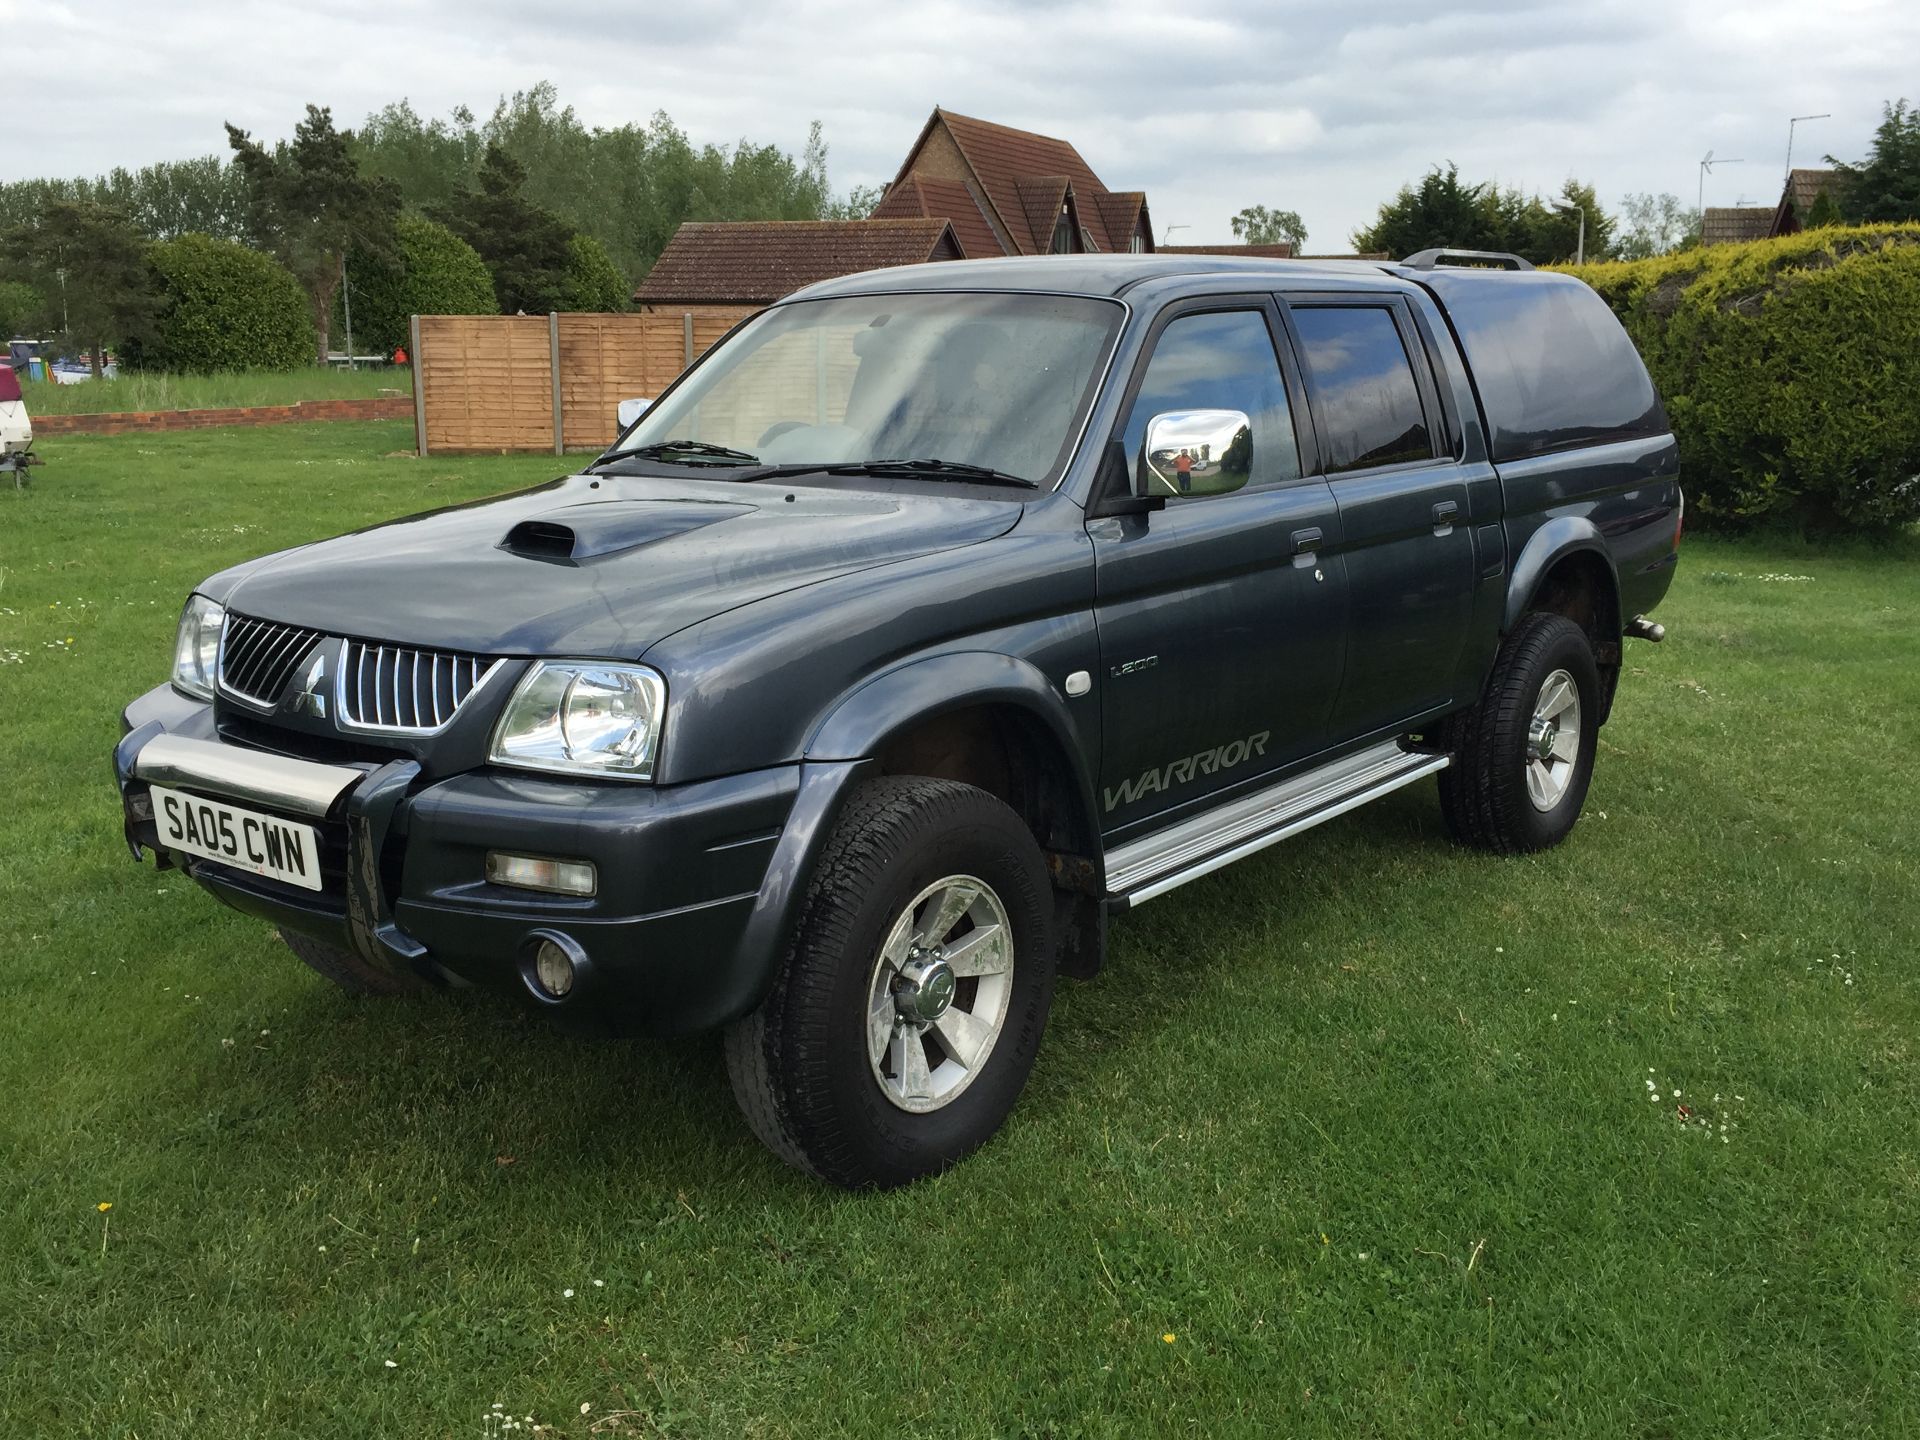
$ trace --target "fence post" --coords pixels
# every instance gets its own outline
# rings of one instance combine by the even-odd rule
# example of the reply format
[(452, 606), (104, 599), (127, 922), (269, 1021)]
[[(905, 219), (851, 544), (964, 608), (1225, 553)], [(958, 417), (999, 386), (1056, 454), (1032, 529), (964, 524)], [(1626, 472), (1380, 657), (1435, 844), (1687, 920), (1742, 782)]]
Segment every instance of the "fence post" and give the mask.
[(416, 446), (418, 455), (424, 457), (428, 455), (427, 434), (424, 407), (423, 363), (420, 316), (414, 314), (410, 319), (410, 331), (409, 335), (416, 431)]
[(559, 326), (559, 316), (557, 312), (549, 312), (550, 369), (551, 379), (553, 444), (555, 455), (564, 455), (563, 410)]
[(683, 313), (683, 369), (690, 368), (694, 360), (694, 317), (691, 311)]

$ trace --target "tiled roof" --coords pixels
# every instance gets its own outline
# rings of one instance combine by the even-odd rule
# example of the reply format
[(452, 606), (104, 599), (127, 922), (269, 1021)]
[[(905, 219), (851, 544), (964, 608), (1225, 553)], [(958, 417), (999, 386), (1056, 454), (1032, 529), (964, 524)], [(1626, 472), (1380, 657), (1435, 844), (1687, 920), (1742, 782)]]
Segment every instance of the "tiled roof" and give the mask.
[(1790, 173), (1785, 186), (1783, 198), (1791, 201), (1803, 220), (1821, 192), (1835, 189), (1836, 172), (1830, 169), (1794, 168)]
[(920, 217), (949, 219), (965, 259), (999, 258), (1007, 253), (971, 189), (963, 182), (911, 176), (892, 187), (872, 213), (874, 219)]
[(1021, 207), (1028, 235), (1033, 239), (1037, 253), (1047, 253), (1050, 249), (1055, 228), (1071, 184), (1064, 176), (1016, 179), (1013, 185)]
[[(1145, 209), (1145, 193), (1138, 191), (1123, 192), (1103, 192), (1094, 198), (1093, 208), (1097, 210), (1113, 250), (1122, 251), (1130, 249), (1132, 237)], [(1082, 201), (1082, 209), (1088, 208), (1087, 203)]]
[(951, 238), (951, 228), (943, 217), (841, 221), (683, 223), (633, 296), (636, 303), (769, 303), (813, 282), (868, 270), (942, 259), (942, 237)]
[[(1126, 243), (1114, 244), (1096, 198), (1109, 192), (1072, 145), (1062, 140), (937, 109), (928, 125), (942, 121), (971, 167), (989, 202), (1023, 253), (1047, 253), (1052, 235), (1051, 220), (1037, 237), (1033, 232), (1018, 187), (1019, 181), (1047, 177), (1064, 177), (1071, 185), (1079, 202), (1080, 222), (1092, 231), (1103, 250), (1126, 249)], [(919, 154), (917, 145), (908, 163)]]
[(1259, 244), (1238, 243), (1234, 244), (1170, 246), (1157, 246), (1157, 254), (1195, 254), (1257, 258), (1292, 258), (1293, 252), (1290, 242)]
[(1772, 229), (1775, 212), (1773, 207), (1707, 207), (1703, 215), (1702, 244), (1735, 243), (1766, 238)]

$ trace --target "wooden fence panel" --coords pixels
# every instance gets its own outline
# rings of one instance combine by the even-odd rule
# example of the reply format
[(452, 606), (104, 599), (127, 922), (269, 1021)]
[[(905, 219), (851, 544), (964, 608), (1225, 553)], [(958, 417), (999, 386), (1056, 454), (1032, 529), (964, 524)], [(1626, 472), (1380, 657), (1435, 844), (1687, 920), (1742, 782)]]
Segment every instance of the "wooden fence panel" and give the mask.
[[(422, 432), (428, 453), (553, 449), (554, 381), (548, 317), (422, 316), (417, 354)], [(566, 313), (558, 316), (559, 409), (563, 441), (568, 450), (598, 450), (616, 438), (618, 403), (631, 398), (655, 398), (685, 369), (689, 314), (695, 359), (756, 307), (715, 307), (613, 314)]]
[(536, 450), (552, 448), (552, 374), (547, 317), (495, 316), (420, 316), (420, 353), (413, 357), (420, 374), (424, 437), (428, 453), (486, 450)]

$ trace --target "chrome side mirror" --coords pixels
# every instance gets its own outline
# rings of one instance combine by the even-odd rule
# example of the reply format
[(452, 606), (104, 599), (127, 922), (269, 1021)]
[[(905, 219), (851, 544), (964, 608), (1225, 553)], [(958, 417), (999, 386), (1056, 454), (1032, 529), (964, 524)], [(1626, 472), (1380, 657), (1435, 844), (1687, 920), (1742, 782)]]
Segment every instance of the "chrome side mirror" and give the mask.
[(1138, 462), (1138, 479), (1142, 495), (1167, 497), (1220, 495), (1245, 487), (1251, 476), (1251, 427), (1248, 415), (1236, 410), (1188, 410), (1158, 413), (1149, 421)]

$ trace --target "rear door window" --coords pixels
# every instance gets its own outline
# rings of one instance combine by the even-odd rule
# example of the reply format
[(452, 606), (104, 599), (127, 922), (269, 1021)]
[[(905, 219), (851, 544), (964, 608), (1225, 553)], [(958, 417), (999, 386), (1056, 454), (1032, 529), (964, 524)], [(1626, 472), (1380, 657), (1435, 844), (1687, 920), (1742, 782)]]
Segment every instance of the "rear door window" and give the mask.
[(1322, 445), (1324, 470), (1327, 474), (1428, 460), (1437, 454), (1419, 385), (1394, 310), (1388, 305), (1301, 305), (1291, 310)]

